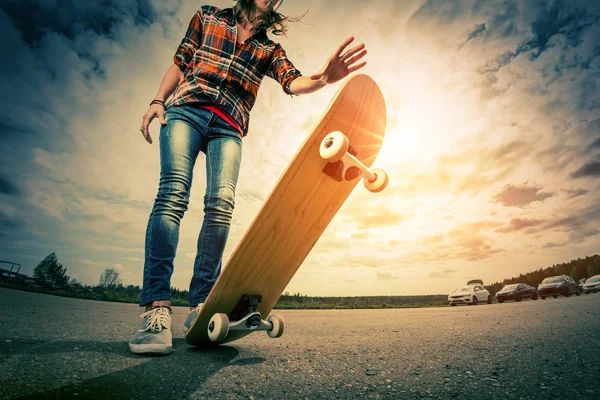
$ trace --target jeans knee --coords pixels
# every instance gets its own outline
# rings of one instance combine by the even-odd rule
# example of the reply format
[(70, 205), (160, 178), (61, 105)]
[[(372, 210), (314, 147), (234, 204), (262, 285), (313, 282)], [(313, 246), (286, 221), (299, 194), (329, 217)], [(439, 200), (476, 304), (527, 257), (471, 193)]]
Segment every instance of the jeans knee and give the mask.
[(205, 206), (204, 211), (206, 215), (212, 214), (230, 219), (235, 205), (235, 194), (233, 188), (229, 187), (220, 187), (218, 193), (205, 195)]
[(189, 188), (181, 184), (161, 184), (154, 205), (154, 210), (156, 213), (167, 212), (175, 213), (177, 217), (181, 218), (186, 210), (188, 209), (189, 199)]

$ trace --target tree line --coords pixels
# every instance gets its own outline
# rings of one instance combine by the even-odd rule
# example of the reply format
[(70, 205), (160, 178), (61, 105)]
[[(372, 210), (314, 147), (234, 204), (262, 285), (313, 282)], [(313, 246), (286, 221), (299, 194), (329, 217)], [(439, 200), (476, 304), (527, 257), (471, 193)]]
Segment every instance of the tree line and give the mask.
[(505, 285), (517, 283), (526, 283), (536, 288), (545, 278), (560, 275), (568, 275), (577, 282), (584, 278), (588, 278), (592, 276), (600, 274), (600, 255), (593, 255), (585, 258), (581, 258), (560, 264), (556, 264), (546, 268), (541, 268), (537, 270), (514, 277), (506, 279), (502, 282), (498, 282), (484, 286), (493, 297)]
[[(138, 303), (141, 297), (141, 287), (137, 285), (123, 285), (119, 272), (113, 268), (107, 268), (99, 277), (97, 285), (86, 285), (76, 279), (71, 279), (67, 274), (67, 269), (59, 261), (57, 255), (53, 252), (42, 260), (34, 269), (33, 277), (37, 283), (46, 284), (44, 288), (79, 297), (124, 302)], [(171, 288), (172, 303), (175, 305), (187, 305), (187, 297), (188, 291), (175, 288)]]
[[(136, 285), (123, 285), (118, 271), (112, 268), (107, 269), (100, 275), (97, 286), (85, 285), (75, 279), (71, 279), (67, 274), (67, 269), (59, 261), (55, 253), (51, 253), (34, 268), (34, 278), (40, 281), (49, 282), (57, 288), (70, 292), (80, 297), (96, 298), (105, 300), (138, 303), (141, 296), (141, 287)], [(304, 295), (300, 293), (291, 294), (286, 292), (279, 297), (276, 307), (281, 309), (308, 308), (377, 308), (440, 305), (446, 303), (446, 295), (394, 296), (317, 297)], [(492, 296), (507, 284), (520, 283), (525, 283), (535, 287), (546, 277), (561, 275), (570, 275), (575, 281), (600, 274), (600, 255), (594, 255), (540, 269), (485, 286)], [(172, 304), (183, 306), (187, 305), (188, 290), (182, 290), (175, 288), (171, 288)]]

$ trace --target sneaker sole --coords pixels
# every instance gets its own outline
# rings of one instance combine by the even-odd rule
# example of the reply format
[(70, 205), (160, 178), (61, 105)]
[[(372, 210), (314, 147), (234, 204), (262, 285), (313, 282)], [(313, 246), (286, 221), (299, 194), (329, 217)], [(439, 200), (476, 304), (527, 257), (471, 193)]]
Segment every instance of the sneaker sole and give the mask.
[(172, 346), (168, 346), (157, 344), (129, 344), (130, 351), (135, 354), (144, 354), (151, 355), (149, 354), (163, 355), (171, 353), (172, 349)]

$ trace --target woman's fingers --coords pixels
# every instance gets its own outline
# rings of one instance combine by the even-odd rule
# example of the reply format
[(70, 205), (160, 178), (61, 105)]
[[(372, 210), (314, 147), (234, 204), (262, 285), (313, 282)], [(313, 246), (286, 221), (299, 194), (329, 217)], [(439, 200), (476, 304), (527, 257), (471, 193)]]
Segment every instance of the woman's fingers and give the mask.
[(344, 61), (347, 66), (350, 66), (363, 57), (367, 54), (367, 50), (365, 49), (360, 52), (349, 58)]
[(340, 58), (344, 61), (345, 61), (349, 58), (365, 48), (366, 47), (364, 43), (362, 43), (358, 45), (349, 50), (343, 54)]
[(352, 36), (343, 41), (338, 47), (335, 52), (335, 56), (339, 58), (342, 54), (344, 50), (354, 39), (354, 37)]
[(361, 63), (351, 67), (348, 69), (348, 73), (351, 73), (365, 66), (366, 65), (366, 61), (361, 62)]
[(167, 123), (165, 118), (165, 114), (164, 109), (163, 111), (158, 113), (159, 123), (160, 121), (161, 125), (166, 125)]
[(150, 123), (154, 116), (154, 115), (151, 116), (147, 114), (145, 116), (144, 114), (142, 125), (140, 129), (146, 141), (151, 144), (152, 143), (152, 139), (149, 132), (149, 127)]

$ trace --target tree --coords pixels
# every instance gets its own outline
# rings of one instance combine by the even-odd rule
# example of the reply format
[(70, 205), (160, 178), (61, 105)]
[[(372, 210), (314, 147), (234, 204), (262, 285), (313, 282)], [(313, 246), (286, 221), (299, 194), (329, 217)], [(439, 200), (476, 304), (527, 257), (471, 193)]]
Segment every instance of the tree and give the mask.
[(578, 282), (578, 281), (580, 278), (576, 265), (575, 267), (574, 265), (571, 271), (570, 276), (574, 281)]
[(36, 266), (34, 270), (34, 278), (55, 283), (53, 284), (63, 285), (68, 283), (70, 278), (66, 274), (66, 268), (59, 262), (57, 257), (54, 252), (49, 255)]
[(589, 264), (586, 269), (587, 271), (587, 277), (590, 277), (600, 273), (600, 264)]
[(118, 285), (122, 283), (118, 272), (114, 269), (108, 268), (101, 274), (99, 284), (101, 287), (108, 288), (113, 288)]
[(74, 278), (72, 278), (69, 283), (72, 286), (83, 287), (83, 284), (78, 279)]

